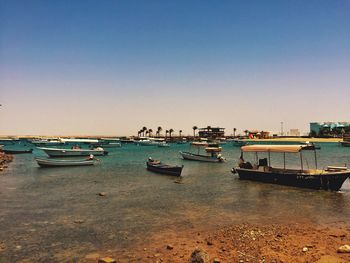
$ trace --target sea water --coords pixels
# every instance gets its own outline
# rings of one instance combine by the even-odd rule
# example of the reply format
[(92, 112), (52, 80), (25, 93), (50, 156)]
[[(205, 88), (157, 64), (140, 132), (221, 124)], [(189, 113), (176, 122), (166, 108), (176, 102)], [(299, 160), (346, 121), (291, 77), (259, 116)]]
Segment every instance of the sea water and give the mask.
[[(350, 217), (350, 184), (349, 179), (345, 182), (340, 192), (317, 191), (241, 180), (229, 171), (237, 164), (240, 153), (240, 149), (227, 142), (223, 147), (222, 155), (226, 158), (226, 163), (206, 163), (182, 160), (178, 151), (190, 150), (189, 144), (172, 144), (168, 148), (151, 146), (125, 145), (119, 148), (109, 149), (108, 156), (96, 157), (100, 160), (97, 165), (89, 167), (39, 168), (33, 156), (45, 156), (44, 152), (35, 148), (33, 154), (16, 155), (13, 161), (0, 177), (0, 239), (6, 247), (0, 254), (0, 261), (28, 259), (33, 260), (51, 260), (61, 253), (67, 253), (68, 258), (75, 254), (78, 258), (92, 251), (111, 249), (127, 249), (150, 242), (154, 233), (161, 233), (209, 229), (236, 223), (249, 222), (313, 222), (319, 224), (331, 224), (348, 221)], [(321, 150), (317, 151), (318, 167), (350, 165), (350, 148), (342, 147), (336, 143), (320, 143)], [(181, 179), (153, 173), (146, 170), (146, 162), (149, 156), (169, 164), (184, 165)], [(303, 168), (314, 168), (314, 159), (313, 150), (303, 153)], [(287, 169), (300, 166), (299, 154), (286, 154)], [(271, 154), (272, 165), (283, 167), (283, 154)], [(245, 154), (244, 159), (252, 161), (256, 160), (254, 155)], [(98, 196), (99, 192), (105, 192), (106, 196)]]

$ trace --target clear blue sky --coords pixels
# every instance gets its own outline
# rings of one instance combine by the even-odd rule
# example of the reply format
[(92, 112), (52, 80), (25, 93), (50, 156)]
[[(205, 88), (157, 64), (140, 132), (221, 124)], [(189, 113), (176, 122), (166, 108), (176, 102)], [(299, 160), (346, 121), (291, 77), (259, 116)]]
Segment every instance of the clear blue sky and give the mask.
[(0, 104), (0, 134), (135, 134), (140, 127), (145, 126), (154, 129), (158, 126), (191, 133), (191, 126), (220, 125), (230, 130), (235, 126), (238, 130), (253, 129), (278, 131), (282, 120), (286, 129), (293, 128), (307, 130), (309, 121), (350, 121), (350, 1), (282, 1), (69, 1), (33, 1), (0, 0)]

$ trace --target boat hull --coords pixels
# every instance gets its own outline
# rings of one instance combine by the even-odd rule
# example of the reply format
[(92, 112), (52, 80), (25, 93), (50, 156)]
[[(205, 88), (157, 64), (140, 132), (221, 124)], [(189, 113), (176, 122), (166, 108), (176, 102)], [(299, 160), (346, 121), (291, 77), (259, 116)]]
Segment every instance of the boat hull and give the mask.
[(212, 162), (217, 163), (222, 162), (222, 160), (216, 157), (209, 156), (203, 155), (194, 154), (189, 152), (180, 152), (181, 156), (186, 160), (198, 161), (205, 162)]
[(183, 166), (173, 166), (158, 164), (154, 165), (148, 162), (147, 163), (147, 170), (157, 173), (162, 174), (164, 174), (176, 176), (181, 176), (181, 171), (182, 173)]
[(109, 153), (103, 150), (98, 150), (78, 149), (65, 149), (47, 148), (37, 148), (43, 150), (48, 155), (51, 157), (72, 157), (83, 156), (87, 156), (91, 155), (98, 156), (107, 155), (105, 154)]
[(234, 170), (238, 173), (240, 179), (245, 180), (249, 180), (267, 183), (277, 184), (296, 187), (314, 189), (321, 190), (325, 190), (338, 191), (341, 187), (346, 179), (350, 176), (350, 172), (338, 172), (323, 174), (316, 174), (290, 173), (285, 173), (267, 172), (256, 170), (238, 168)]
[(62, 160), (51, 160), (40, 158), (36, 158), (36, 160), (39, 166), (44, 167), (59, 167), (78, 166), (89, 166), (94, 165), (94, 161), (92, 160), (74, 160), (70, 161)]

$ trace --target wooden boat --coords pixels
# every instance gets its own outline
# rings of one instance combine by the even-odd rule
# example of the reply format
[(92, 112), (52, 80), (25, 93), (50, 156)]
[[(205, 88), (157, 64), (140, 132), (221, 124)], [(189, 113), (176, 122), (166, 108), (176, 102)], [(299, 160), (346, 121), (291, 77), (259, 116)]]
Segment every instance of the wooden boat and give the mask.
[(88, 166), (96, 164), (94, 163), (96, 162), (92, 159), (76, 160), (61, 160), (55, 159), (39, 158), (35, 158), (39, 166), (40, 165), (42, 167), (58, 167), (77, 166)]
[(37, 148), (43, 150), (48, 155), (51, 157), (63, 157), (82, 156), (87, 156), (91, 155), (98, 156), (106, 155), (109, 153), (102, 148), (90, 149), (68, 149), (48, 148)]
[[(222, 149), (223, 148), (219, 147), (218, 143), (211, 143), (200, 141), (202, 142), (192, 142), (191, 145), (193, 147), (197, 147), (197, 151), (196, 153), (192, 152), (180, 151), (180, 155), (186, 160), (198, 161), (205, 162), (213, 162), (217, 163), (224, 162), (225, 159), (223, 157), (220, 153)], [(201, 147), (204, 147), (205, 151), (204, 150), (204, 154), (200, 153), (201, 151)]]
[[(233, 173), (238, 173), (240, 179), (257, 181), (266, 183), (270, 183), (305, 188), (338, 191), (344, 182), (350, 175), (350, 170), (346, 167), (338, 167), (330, 166), (323, 170), (317, 169), (317, 162), (316, 149), (314, 149), (315, 155), (315, 169), (304, 169), (303, 165), (302, 150), (310, 150), (309, 145), (248, 145), (241, 147), (241, 154), (240, 163), (238, 167), (232, 169)], [(300, 155), (301, 169), (287, 169), (286, 164), (285, 153), (297, 153)], [(266, 158), (260, 159), (258, 163), (253, 165), (248, 162), (244, 162), (243, 157), (243, 152), (254, 152), (256, 155), (256, 159), (258, 160), (257, 154), (263, 152), (268, 154), (268, 159)], [(270, 154), (271, 152), (276, 153), (283, 153), (284, 159), (284, 164), (283, 168), (277, 168), (271, 167)]]
[(147, 164), (147, 170), (157, 173), (170, 175), (177, 176), (181, 176), (181, 171), (182, 173), (183, 166), (173, 166), (165, 164), (163, 164), (159, 161), (148, 160), (146, 164)]
[(44, 139), (40, 140), (33, 140), (30, 142), (36, 146), (42, 147), (43, 146), (57, 146), (64, 145), (64, 142), (63, 142), (59, 140), (49, 140)]
[(1, 151), (7, 154), (23, 154), (32, 153), (33, 149), (27, 149), (25, 150), (21, 149), (23, 150), (17, 149), (19, 150), (15, 149), (1, 149)]
[(180, 151), (181, 156), (186, 160), (198, 161), (207, 162), (213, 162), (217, 163), (225, 161), (224, 160), (224, 158), (220, 155), (221, 154), (212, 156), (210, 155), (205, 155), (197, 154), (189, 152), (184, 152)]

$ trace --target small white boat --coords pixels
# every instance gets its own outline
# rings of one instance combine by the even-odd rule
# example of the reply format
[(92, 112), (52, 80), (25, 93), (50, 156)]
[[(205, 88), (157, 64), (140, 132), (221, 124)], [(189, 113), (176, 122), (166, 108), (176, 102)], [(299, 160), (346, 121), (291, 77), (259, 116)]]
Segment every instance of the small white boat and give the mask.
[(206, 155), (196, 154), (188, 152), (182, 152), (180, 151), (181, 156), (186, 160), (200, 161), (205, 162), (217, 162), (215, 163), (223, 162), (224, 160), (224, 159), (220, 154), (212, 156), (210, 155)]
[(51, 157), (63, 157), (82, 156), (88, 156), (92, 155), (97, 156), (107, 155), (109, 153), (103, 149), (98, 147), (99, 148), (93, 149), (68, 149), (48, 148), (37, 148), (43, 150), (45, 153)]
[(87, 166), (94, 165), (95, 163), (93, 159), (77, 160), (59, 160), (55, 159), (39, 158), (35, 158), (35, 159), (40, 166), (43, 167), (58, 167), (77, 166)]
[[(198, 142), (192, 142), (191, 145), (193, 147), (197, 147), (197, 153), (189, 152), (184, 152), (180, 151), (181, 156), (186, 160), (200, 161), (205, 162), (214, 162), (218, 163), (220, 162), (224, 162), (225, 160), (221, 154), (220, 153), (222, 149), (223, 148), (219, 147), (218, 143), (212, 143), (205, 141), (202, 141)], [(205, 152), (204, 154), (200, 154), (201, 149), (199, 148), (204, 147)]]
[(145, 138), (138, 141), (138, 143), (139, 145), (144, 146), (157, 146), (161, 144), (164, 144), (165, 142), (166, 141), (162, 138)]

